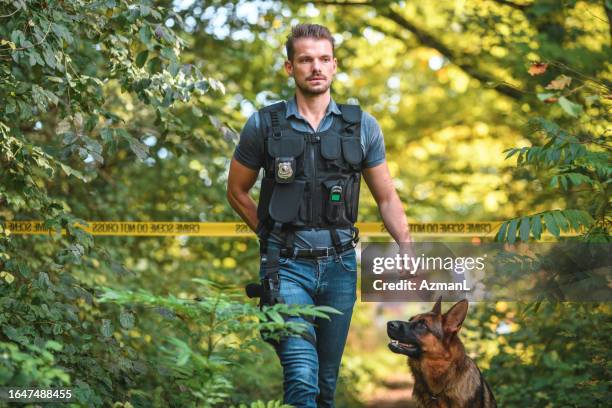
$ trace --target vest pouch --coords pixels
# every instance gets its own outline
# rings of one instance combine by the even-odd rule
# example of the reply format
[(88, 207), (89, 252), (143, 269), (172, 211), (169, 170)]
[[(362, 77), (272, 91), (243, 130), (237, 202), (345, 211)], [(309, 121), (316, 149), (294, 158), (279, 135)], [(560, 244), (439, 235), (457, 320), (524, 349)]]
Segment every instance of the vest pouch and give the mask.
[(344, 159), (354, 168), (359, 168), (361, 163), (363, 159), (363, 152), (361, 148), (361, 144), (359, 139), (355, 137), (342, 137), (342, 151)]
[(273, 157), (292, 157), (296, 158), (303, 154), (305, 143), (303, 136), (299, 135), (288, 134), (279, 138), (271, 137), (268, 140), (268, 148), (269, 154)]
[(325, 209), (324, 216), (329, 223), (336, 224), (346, 224), (345, 208), (346, 192), (345, 180), (340, 179), (338, 180), (328, 180), (323, 183), (325, 189), (325, 193), (324, 197), (325, 201)]
[(341, 150), (340, 138), (335, 134), (331, 133), (325, 135), (321, 137), (320, 146), (321, 151), (321, 155), (324, 159), (331, 160), (335, 160), (339, 158)]
[(259, 220), (264, 220), (268, 218), (268, 210), (272, 195), (275, 183), (273, 178), (269, 177), (263, 177), (261, 181), (260, 194), (257, 209), (257, 213)]
[(296, 220), (304, 191), (306, 181), (300, 180), (294, 180), (294, 182), (285, 184), (276, 184), (270, 201), (269, 210), (269, 215), (276, 221), (283, 223), (288, 223)]
[(346, 202), (346, 209), (347, 219), (352, 223), (356, 223), (358, 216), (358, 209), (360, 189), (360, 184), (361, 178), (359, 173), (356, 173), (351, 176), (347, 182), (347, 190), (345, 204)]

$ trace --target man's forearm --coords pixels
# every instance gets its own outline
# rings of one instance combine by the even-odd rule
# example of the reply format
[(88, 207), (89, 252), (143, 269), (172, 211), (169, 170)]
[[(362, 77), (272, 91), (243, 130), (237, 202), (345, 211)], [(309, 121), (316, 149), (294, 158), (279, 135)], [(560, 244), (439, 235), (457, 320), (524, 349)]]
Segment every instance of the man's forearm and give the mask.
[(393, 238), (398, 244), (412, 242), (412, 238), (409, 229), (407, 218), (400, 200), (396, 193), (392, 198), (379, 204), (379, 209), (385, 226), (387, 230)]
[(242, 219), (249, 227), (249, 228), (255, 232), (258, 224), (257, 206), (254, 200), (247, 194), (236, 194), (228, 193), (227, 197), (228, 201), (232, 207), (239, 215)]

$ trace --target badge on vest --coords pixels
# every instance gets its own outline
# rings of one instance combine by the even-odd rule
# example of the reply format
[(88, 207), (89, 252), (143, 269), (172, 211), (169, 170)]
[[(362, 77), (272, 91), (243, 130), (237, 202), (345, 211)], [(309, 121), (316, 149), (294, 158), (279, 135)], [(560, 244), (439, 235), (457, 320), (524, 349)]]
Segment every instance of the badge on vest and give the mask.
[(277, 183), (290, 183), (294, 181), (296, 169), (296, 161), (294, 157), (275, 157), (275, 179)]

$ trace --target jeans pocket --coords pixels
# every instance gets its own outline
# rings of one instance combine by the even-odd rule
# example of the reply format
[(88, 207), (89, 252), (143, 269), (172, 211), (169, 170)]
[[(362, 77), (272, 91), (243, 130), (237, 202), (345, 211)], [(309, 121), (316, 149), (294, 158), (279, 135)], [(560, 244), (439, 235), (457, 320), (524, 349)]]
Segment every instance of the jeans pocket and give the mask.
[(356, 273), (357, 269), (356, 253), (353, 249), (352, 251), (340, 256), (340, 263), (345, 271), (353, 273)]

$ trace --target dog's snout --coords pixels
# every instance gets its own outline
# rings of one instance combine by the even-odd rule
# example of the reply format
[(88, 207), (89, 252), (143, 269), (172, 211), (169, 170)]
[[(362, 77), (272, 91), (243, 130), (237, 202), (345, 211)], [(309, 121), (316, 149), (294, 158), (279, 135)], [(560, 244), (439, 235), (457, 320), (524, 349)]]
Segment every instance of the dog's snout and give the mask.
[(389, 321), (387, 324), (388, 329), (391, 330), (398, 330), (400, 325), (398, 321)]

